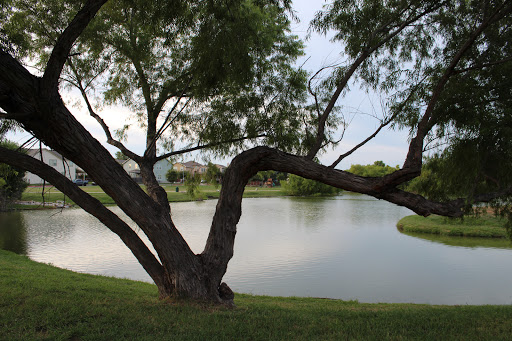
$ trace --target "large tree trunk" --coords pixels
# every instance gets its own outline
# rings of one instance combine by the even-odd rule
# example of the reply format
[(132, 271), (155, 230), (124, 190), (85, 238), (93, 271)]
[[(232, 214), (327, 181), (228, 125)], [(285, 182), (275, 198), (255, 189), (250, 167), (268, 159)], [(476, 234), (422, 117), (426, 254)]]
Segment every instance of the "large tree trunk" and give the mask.
[[(200, 256), (195, 255), (174, 225), (169, 212), (169, 207), (163, 189), (151, 182), (150, 197), (136, 184), (103, 146), (91, 136), (66, 108), (56, 89), (50, 90), (44, 87), (40, 78), (33, 76), (8, 54), (0, 50), (0, 106), (27, 130), (48, 146), (54, 149), (86, 171), (91, 177), (141, 229), (146, 235), (156, 251), (158, 259), (154, 258), (150, 267), (142, 261), (143, 254), (150, 255), (149, 249), (138, 241), (137, 247), (131, 247), (115, 225), (119, 223), (104, 206), (96, 202), (92, 205), (85, 204), (89, 196), (61, 175), (48, 172), (43, 163), (33, 159), (28, 162), (9, 156), (6, 150), (1, 150), (0, 161), (26, 169), (47, 179), (64, 193), (100, 220), (108, 227), (119, 235), (146, 269), (153, 268), (158, 270), (148, 272), (157, 285), (161, 296), (174, 296), (187, 297), (215, 302), (224, 302), (219, 293), (219, 283), (212, 283), (208, 276), (213, 270), (205, 266)], [(144, 172), (152, 172), (152, 166), (145, 165)], [(124, 229), (127, 234), (134, 233)], [(226, 303), (233, 301), (228, 299)]]

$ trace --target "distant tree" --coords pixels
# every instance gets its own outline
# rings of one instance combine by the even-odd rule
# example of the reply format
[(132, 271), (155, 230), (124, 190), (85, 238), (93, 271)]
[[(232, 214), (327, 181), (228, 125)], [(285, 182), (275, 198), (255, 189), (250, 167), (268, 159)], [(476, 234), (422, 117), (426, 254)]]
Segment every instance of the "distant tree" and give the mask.
[(276, 180), (281, 181), (286, 180), (288, 177), (288, 173), (286, 172), (276, 172), (275, 177)]
[(291, 174), (284, 188), (287, 193), (291, 195), (302, 196), (326, 196), (339, 194), (341, 191), (340, 189), (333, 187), (317, 181), (303, 178), (299, 176)]
[(266, 173), (268, 172), (260, 171), (259, 171), (250, 178), (250, 181), (264, 181), (264, 178), (266, 181)]
[(275, 181), (277, 180), (279, 181), (286, 180), (288, 176), (288, 172), (270, 171), (259, 171), (258, 173), (253, 176), (250, 180), (251, 181), (266, 181), (269, 179), (271, 179)]
[[(24, 180), (25, 172), (3, 163), (0, 163), (0, 211), (5, 211), (12, 202), (21, 198), (21, 195), (27, 186), (28, 185)], [(0, 146), (12, 150), (16, 150), (19, 146), (12, 142), (8, 141), (0, 141)]]
[(206, 182), (215, 186), (215, 188), (218, 188), (219, 184), (218, 180), (221, 175), (220, 169), (214, 164), (210, 162), (209, 162), (207, 166), (207, 168), (206, 172), (203, 177)]
[(199, 188), (199, 186), (201, 182), (201, 175), (197, 173), (195, 174), (190, 173), (186, 173), (186, 176), (184, 184), (186, 188), (187, 194), (193, 199), (201, 199)]
[(166, 178), (168, 182), (172, 183), (176, 182), (179, 176), (179, 174), (176, 170), (172, 169), (169, 169), (166, 174)]
[[(466, 141), (455, 144), (440, 153), (436, 153), (424, 159), (421, 175), (407, 183), (405, 190), (422, 195), (431, 200), (441, 201), (462, 200), (461, 198), (470, 198), (465, 201), (466, 213), (479, 214), (481, 209), (486, 207), (481, 205), (474, 206), (472, 198), (491, 192), (501, 192), (502, 183), (512, 182), (512, 172), (508, 171), (512, 168), (512, 131), (508, 130), (508, 136), (503, 136), (497, 129), (495, 138), (480, 142), (476, 137), (473, 141)], [(499, 199), (490, 201), (490, 207), (494, 209), (495, 213), (507, 218), (505, 226), (512, 238), (512, 197), (503, 197)], [(487, 147), (486, 144), (493, 144)]]
[(371, 165), (366, 165), (354, 164), (346, 171), (353, 174), (366, 177), (381, 177), (385, 175), (390, 174), (399, 169), (398, 166), (394, 168), (385, 164), (383, 161), (376, 161)]
[(115, 158), (119, 160), (127, 160), (129, 157), (125, 155), (122, 151), (117, 151), (115, 155)]

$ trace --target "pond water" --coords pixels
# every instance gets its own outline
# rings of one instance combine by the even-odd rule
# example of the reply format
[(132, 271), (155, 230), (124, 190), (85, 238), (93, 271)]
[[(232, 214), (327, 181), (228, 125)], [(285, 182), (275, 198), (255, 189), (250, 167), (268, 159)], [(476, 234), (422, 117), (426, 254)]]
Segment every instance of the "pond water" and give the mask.
[[(365, 302), (395, 302), (442, 304), (512, 304), (512, 249), (509, 241), (481, 246), (475, 242), (460, 247), (460, 242), (420, 238), (402, 234), (396, 228), (397, 220), (413, 213), (405, 208), (358, 194), (345, 193), (339, 197), (326, 199), (282, 198), (244, 199), (242, 219), (239, 223), (234, 255), (224, 279), (235, 292), (280, 296), (307, 296), (332, 298)], [(94, 218), (80, 209), (67, 209), (62, 211), (50, 210), (17, 212), (0, 215), (0, 248), (28, 255), (31, 259), (80, 272), (113, 276), (145, 281), (152, 281), (120, 240)], [(211, 201), (172, 204), (173, 219), (194, 252), (202, 252), (217, 201)], [(113, 212), (122, 214), (118, 208), (112, 207)]]

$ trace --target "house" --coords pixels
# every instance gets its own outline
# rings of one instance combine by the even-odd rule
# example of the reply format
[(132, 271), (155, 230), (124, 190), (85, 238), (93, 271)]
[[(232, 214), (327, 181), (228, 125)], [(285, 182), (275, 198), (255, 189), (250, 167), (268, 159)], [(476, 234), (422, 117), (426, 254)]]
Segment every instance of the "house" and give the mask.
[(227, 167), (219, 164), (215, 164), (215, 166), (219, 169), (220, 173), (224, 173)]
[(207, 169), (207, 166), (206, 166), (194, 161), (187, 161), (189, 162), (181, 163), (175, 163), (172, 168), (178, 172), (187, 172), (191, 174), (205, 174)]
[[(62, 174), (72, 181), (76, 179), (77, 166), (71, 161), (66, 159), (61, 155), (58, 152), (44, 148), (40, 149), (30, 149), (27, 151), (27, 155), (42, 161)], [(38, 176), (32, 173), (26, 172), (25, 181), (30, 184), (41, 184), (45, 181)]]
[[(153, 169), (156, 178), (158, 182), (167, 182), (166, 175), (168, 170), (172, 169), (172, 164), (168, 160), (164, 159), (156, 162)], [(134, 161), (130, 159), (125, 160), (119, 160), (119, 161), (125, 170), (136, 182), (141, 183), (142, 181), (140, 169), (139, 165)]]
[[(194, 161), (187, 161), (189, 162), (179, 163), (175, 163), (172, 168), (178, 172), (188, 172), (192, 174), (205, 174), (207, 171), (208, 166), (206, 166)], [(215, 168), (216, 167), (219, 169), (220, 173), (224, 173), (227, 167), (219, 164), (215, 164)]]
[(134, 160), (130, 159), (126, 159), (122, 164), (123, 169), (129, 174), (132, 179), (138, 183), (142, 183), (142, 180), (140, 172), (140, 168), (139, 166)]
[(158, 182), (168, 182), (166, 178), (166, 176), (167, 172), (173, 168), (173, 167), (172, 163), (165, 159), (163, 159), (156, 162), (153, 169), (155, 176)]

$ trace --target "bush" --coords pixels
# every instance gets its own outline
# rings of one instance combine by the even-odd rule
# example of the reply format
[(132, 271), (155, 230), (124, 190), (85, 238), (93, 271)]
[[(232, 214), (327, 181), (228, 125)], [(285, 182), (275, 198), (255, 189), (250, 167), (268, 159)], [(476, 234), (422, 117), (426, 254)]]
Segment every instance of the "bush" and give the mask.
[(176, 170), (172, 169), (169, 169), (166, 174), (166, 178), (168, 182), (172, 183), (176, 182), (179, 176), (178, 172)]
[(290, 175), (287, 183), (284, 187), (286, 193), (290, 195), (305, 196), (322, 196), (335, 195), (340, 193), (341, 189), (336, 188), (322, 183), (314, 180), (306, 179), (296, 175)]
[[(12, 202), (21, 198), (21, 195), (26, 188), (28, 184), (24, 180), (25, 172), (2, 163), (0, 163), (0, 211), (5, 211)], [(16, 149), (19, 147), (16, 144), (9, 141), (1, 141), (0, 144), (3, 148)]]

